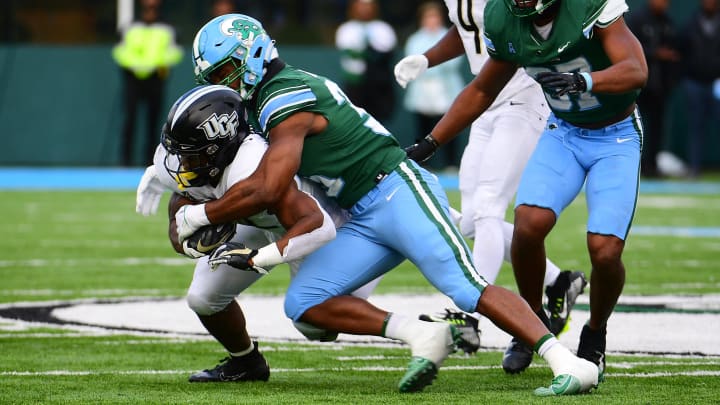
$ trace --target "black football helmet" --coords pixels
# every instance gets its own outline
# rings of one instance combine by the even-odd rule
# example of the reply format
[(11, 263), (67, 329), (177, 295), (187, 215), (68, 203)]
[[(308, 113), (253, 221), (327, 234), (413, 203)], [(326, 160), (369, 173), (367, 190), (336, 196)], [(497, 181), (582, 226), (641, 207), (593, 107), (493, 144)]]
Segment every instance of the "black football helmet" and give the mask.
[(197, 187), (209, 184), (216, 187), (224, 169), (232, 162), (242, 141), (249, 133), (245, 109), (239, 94), (231, 88), (220, 85), (202, 85), (194, 88), (182, 95), (171, 108), (161, 134), (161, 143), (168, 153), (165, 160), (165, 169), (174, 177), (180, 188)]

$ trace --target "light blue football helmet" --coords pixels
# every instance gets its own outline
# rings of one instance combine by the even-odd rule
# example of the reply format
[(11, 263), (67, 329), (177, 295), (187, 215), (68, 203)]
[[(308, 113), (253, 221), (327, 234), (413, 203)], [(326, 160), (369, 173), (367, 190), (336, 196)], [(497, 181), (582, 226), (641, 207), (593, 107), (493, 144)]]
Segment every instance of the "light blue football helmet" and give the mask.
[[(215, 18), (204, 25), (195, 36), (192, 49), (194, 70), (196, 81), (200, 84), (219, 84), (231, 87), (238, 91), (243, 100), (249, 100), (253, 95), (256, 85), (263, 79), (267, 64), (278, 54), (274, 46), (274, 42), (266, 32), (258, 20), (243, 14), (226, 14)], [(211, 81), (211, 73), (230, 62), (235, 69), (229, 74), (219, 80)], [(229, 86), (240, 78), (239, 85)]]

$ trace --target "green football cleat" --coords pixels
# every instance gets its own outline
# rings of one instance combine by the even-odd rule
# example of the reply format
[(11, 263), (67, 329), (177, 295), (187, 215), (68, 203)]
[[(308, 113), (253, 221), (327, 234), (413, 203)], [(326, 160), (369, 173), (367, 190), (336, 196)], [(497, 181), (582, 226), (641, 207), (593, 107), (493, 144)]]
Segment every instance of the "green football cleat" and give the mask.
[(534, 394), (537, 396), (550, 396), (569, 395), (573, 395), (581, 393), (582, 384), (578, 378), (567, 374), (562, 374), (555, 377), (549, 387), (540, 387), (534, 390)]
[(409, 363), (407, 371), (400, 381), (398, 386), (400, 392), (415, 392), (422, 391), (426, 386), (431, 385), (438, 373), (438, 369), (432, 361), (421, 357), (413, 357)]

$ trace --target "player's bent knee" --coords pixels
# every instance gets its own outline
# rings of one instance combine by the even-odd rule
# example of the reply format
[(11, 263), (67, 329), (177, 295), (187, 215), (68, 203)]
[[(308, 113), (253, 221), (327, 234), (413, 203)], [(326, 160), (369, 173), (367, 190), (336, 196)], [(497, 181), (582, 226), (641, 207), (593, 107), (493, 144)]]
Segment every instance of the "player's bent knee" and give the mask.
[(331, 342), (336, 340), (338, 336), (338, 332), (333, 332), (313, 326), (314, 325), (300, 321), (293, 322), (296, 329), (304, 335), (307, 339), (315, 341), (327, 342)]
[(227, 306), (229, 302), (222, 302), (216, 301), (214, 302), (207, 299), (207, 297), (201, 295), (189, 293), (186, 297), (186, 301), (190, 309), (198, 315), (205, 316), (209, 316), (214, 314), (222, 310)]

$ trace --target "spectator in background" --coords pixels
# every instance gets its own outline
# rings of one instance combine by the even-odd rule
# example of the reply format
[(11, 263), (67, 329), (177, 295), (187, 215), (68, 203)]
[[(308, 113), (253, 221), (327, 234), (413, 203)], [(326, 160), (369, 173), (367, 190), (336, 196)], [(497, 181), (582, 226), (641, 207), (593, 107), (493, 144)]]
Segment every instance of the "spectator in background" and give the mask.
[(364, 108), (368, 113), (386, 124), (392, 116), (395, 103), (392, 69), (393, 59), (393, 54), (397, 44), (397, 37), (392, 27), (387, 23), (379, 19), (378, 3), (374, 0), (350, 0), (348, 7), (348, 21), (341, 24), (336, 32), (336, 47), (341, 53), (340, 63), (343, 74), (343, 80), (342, 87), (348, 97), (356, 106)]
[(211, 9), (211, 13), (212, 17), (220, 16), (221, 15), (228, 14), (236, 12), (236, 4), (235, 0), (214, 0)]
[[(122, 40), (113, 50), (113, 57), (122, 70), (124, 82), (124, 111), (125, 115), (123, 127), (121, 164), (125, 166), (132, 166), (135, 162), (133, 152), (137, 143), (141, 143), (142, 157), (142, 166), (151, 163), (160, 132), (159, 120), (162, 112), (165, 87), (170, 68), (181, 60), (182, 52), (175, 42), (175, 31), (170, 25), (159, 22), (161, 0), (141, 0), (141, 19), (126, 28), (123, 33)], [(134, 135), (138, 109), (144, 101), (146, 109), (147, 133), (143, 139)]]
[(677, 33), (673, 23), (667, 12), (671, 0), (647, 0), (647, 6), (630, 15), (628, 22), (628, 26), (641, 43), (648, 63), (648, 81), (638, 97), (638, 104), (645, 127), (645, 133), (642, 144), (641, 174), (646, 177), (658, 177), (657, 157), (663, 142), (665, 113), (668, 99), (675, 85), (678, 74), (680, 55), (677, 49)]
[(684, 61), (683, 65), (686, 69), (683, 84), (687, 99), (689, 128), (688, 135), (688, 157), (691, 177), (698, 177), (701, 170), (704, 138), (710, 130), (713, 118), (717, 121), (720, 116), (720, 12), (718, 0), (701, 0), (700, 10), (692, 16), (687, 26), (683, 32), (681, 53)]
[[(445, 63), (434, 66), (408, 84), (404, 100), (404, 105), (407, 110), (413, 113), (417, 124), (417, 133), (424, 135), (430, 133), (434, 126), (448, 109), (454, 99), (464, 87), (464, 83), (460, 70), (462, 59), (454, 58)], [(439, 3), (433, 2), (422, 3), (418, 11), (418, 17), (420, 28), (409, 37), (404, 49), (405, 55), (421, 54), (441, 40), (448, 30), (444, 23), (445, 8)], [(444, 147), (444, 159), (437, 154), (427, 162), (433, 168), (449, 167), (457, 169), (458, 161), (457, 145), (461, 141), (454, 139)]]

